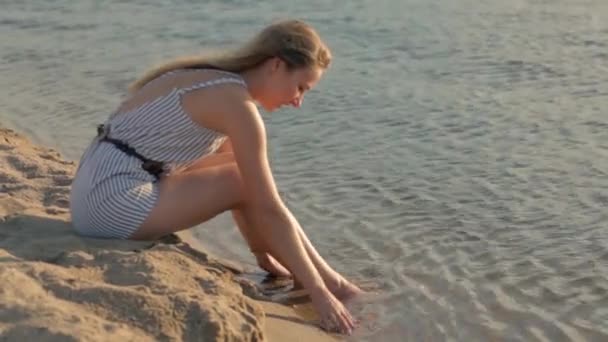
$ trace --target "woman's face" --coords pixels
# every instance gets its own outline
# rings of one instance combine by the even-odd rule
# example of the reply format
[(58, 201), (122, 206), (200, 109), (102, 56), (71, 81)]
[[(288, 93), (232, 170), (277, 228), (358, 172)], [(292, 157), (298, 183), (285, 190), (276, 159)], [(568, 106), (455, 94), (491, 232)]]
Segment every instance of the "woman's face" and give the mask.
[(269, 76), (267, 80), (263, 98), (259, 102), (265, 110), (271, 112), (278, 109), (283, 106), (288, 105), (296, 107), (300, 107), (305, 93), (316, 85), (322, 76), (323, 70), (317, 67), (310, 67), (288, 70), (286, 64), (281, 60), (277, 58), (271, 62)]

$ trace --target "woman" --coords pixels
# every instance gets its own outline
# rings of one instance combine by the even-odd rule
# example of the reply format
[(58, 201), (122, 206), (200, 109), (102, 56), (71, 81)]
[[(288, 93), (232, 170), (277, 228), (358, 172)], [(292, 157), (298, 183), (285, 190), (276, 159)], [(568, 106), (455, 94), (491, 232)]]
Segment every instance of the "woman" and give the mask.
[(129, 95), (110, 118), (98, 128), (98, 135), (84, 153), (72, 186), (71, 207), (73, 225), (78, 233), (90, 237), (133, 239), (151, 239), (197, 225), (229, 209), (261, 267), (276, 275), (294, 275), (309, 293), (324, 328), (349, 334), (354, 327), (353, 319), (340, 301), (359, 294), (361, 290), (332, 269), (315, 250), (294, 217), (279, 196), (268, 162), (265, 127), (256, 106), (272, 111), (285, 105), (300, 106), (305, 92), (314, 87), (330, 63), (330, 52), (313, 28), (301, 21), (290, 20), (275, 23), (267, 27), (242, 48), (217, 56), (182, 58), (153, 69), (131, 85)]

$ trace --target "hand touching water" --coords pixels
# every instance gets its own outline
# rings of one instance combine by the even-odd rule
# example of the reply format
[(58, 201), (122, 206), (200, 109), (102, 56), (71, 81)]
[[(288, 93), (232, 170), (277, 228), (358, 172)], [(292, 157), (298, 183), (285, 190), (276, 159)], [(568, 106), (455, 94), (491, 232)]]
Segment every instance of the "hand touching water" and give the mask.
[(344, 306), (328, 289), (320, 289), (311, 293), (311, 297), (313, 306), (316, 310), (320, 317), (320, 324), (323, 329), (330, 332), (335, 332), (350, 335), (355, 327), (355, 322), (348, 310)]

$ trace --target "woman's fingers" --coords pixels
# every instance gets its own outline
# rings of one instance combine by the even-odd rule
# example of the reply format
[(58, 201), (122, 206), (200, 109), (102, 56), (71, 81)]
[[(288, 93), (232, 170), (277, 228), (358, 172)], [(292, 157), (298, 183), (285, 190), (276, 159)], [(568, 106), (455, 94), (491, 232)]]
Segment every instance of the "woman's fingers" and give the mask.
[(353, 334), (352, 333), (356, 327), (355, 321), (352, 316), (348, 311), (344, 311), (343, 314), (348, 324), (349, 332), (349, 334)]
[(327, 317), (323, 318), (321, 325), (323, 329), (329, 332), (336, 333), (336, 332), (340, 333), (340, 327), (335, 315), (331, 314)]
[(321, 319), (320, 323), (322, 328), (328, 331), (346, 334), (351, 334), (354, 328), (354, 321), (348, 311), (340, 301), (334, 297), (332, 293), (328, 291), (324, 292), (319, 292), (318, 295), (312, 295), (313, 304), (316, 308), (319, 314)]
[(348, 313), (343, 311), (336, 314), (332, 314), (324, 320), (322, 325), (324, 329), (330, 332), (333, 332), (351, 335), (355, 327), (354, 323), (352, 319)]
[(342, 314), (343, 319), (346, 321), (349, 332), (348, 332), (350, 335), (355, 328), (355, 326), (354, 320), (348, 311), (343, 311)]

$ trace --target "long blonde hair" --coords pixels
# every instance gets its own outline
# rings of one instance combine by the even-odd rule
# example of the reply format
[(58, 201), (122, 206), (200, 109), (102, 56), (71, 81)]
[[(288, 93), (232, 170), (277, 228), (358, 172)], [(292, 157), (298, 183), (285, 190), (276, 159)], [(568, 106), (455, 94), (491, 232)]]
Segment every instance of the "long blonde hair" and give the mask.
[(179, 57), (151, 69), (129, 86), (129, 90), (133, 92), (143, 87), (146, 83), (167, 72), (178, 69), (212, 68), (237, 73), (256, 67), (272, 57), (279, 57), (284, 61), (289, 69), (314, 66), (326, 69), (331, 61), (331, 52), (315, 30), (311, 26), (300, 20), (285, 20), (273, 23), (262, 30), (246, 44), (233, 50), (229, 50), (218, 53)]

